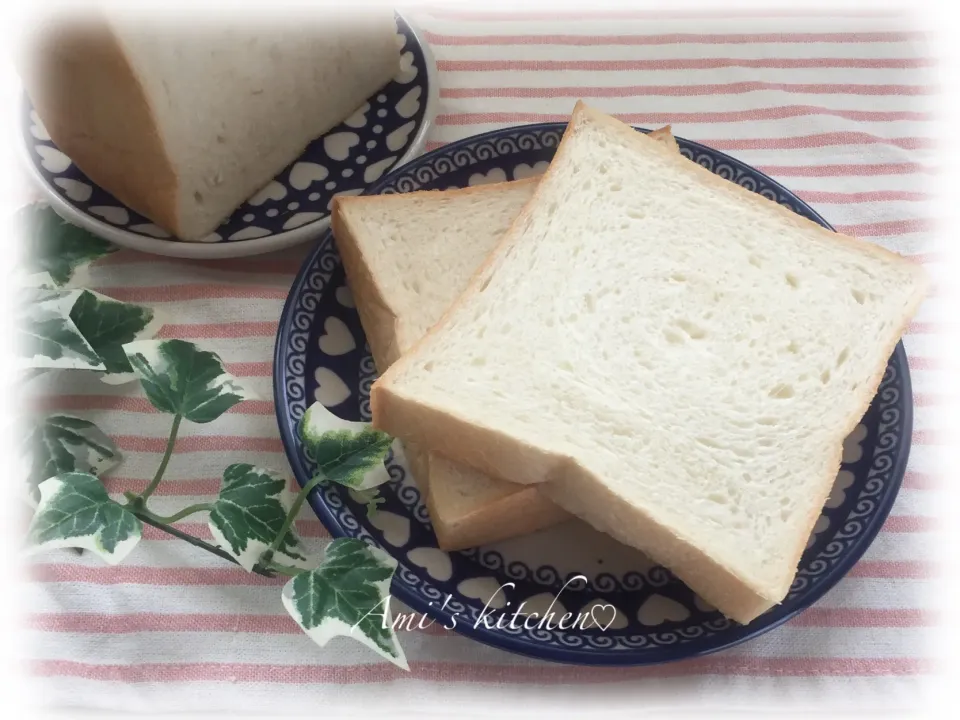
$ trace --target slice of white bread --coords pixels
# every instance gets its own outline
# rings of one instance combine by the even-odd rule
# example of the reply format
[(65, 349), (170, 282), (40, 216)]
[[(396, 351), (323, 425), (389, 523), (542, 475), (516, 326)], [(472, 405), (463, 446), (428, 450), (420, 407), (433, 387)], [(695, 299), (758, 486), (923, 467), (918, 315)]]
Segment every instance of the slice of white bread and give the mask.
[[(375, 362), (382, 373), (428, 331), (461, 293), (534, 192), (539, 178), (453, 190), (336, 198), (332, 216), (334, 235)], [(568, 514), (532, 487), (508, 483), (408, 444), (404, 447), (412, 472), (425, 496), (440, 548), (453, 550), (491, 543), (538, 530), (569, 518)], [(654, 139), (678, 153), (676, 142), (668, 127), (650, 132)]]
[(373, 426), (484, 471), (519, 483), (534, 483), (565, 509), (661, 563), (728, 617), (745, 624), (784, 598), (795, 575), (799, 558), (839, 468), (842, 442), (868, 408), (897, 340), (924, 297), (928, 281), (922, 267), (869, 243), (833, 233), (670, 152), (612, 118), (578, 103), (557, 153), (536, 192), (469, 287), (435, 327), (373, 385)]
[(54, 142), (91, 179), (125, 204), (185, 241), (207, 238), (230, 213), (264, 187), (312, 141), (349, 116), (401, 70), (394, 15), (389, 6), (345, 13), (322, 11), (307, 18), (281, 14), (271, 20), (225, 19), (191, 21), (116, 10), (66, 14), (52, 10), (41, 15), (21, 48), (19, 68), (29, 96)]

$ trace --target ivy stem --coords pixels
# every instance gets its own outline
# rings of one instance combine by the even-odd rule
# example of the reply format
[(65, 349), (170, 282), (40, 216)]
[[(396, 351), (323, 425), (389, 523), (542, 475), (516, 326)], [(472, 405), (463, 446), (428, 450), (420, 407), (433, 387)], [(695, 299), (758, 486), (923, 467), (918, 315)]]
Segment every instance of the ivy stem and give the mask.
[[(162, 522), (157, 521), (151, 513), (140, 510), (133, 510), (133, 514), (143, 522), (199, 548), (203, 549), (234, 564), (239, 565), (236, 559), (228, 553), (220, 548), (179, 530)], [(253, 567), (253, 572), (266, 577), (275, 577), (279, 569), (268, 567), (258, 564)]]
[(302, 489), (296, 498), (281, 528), (273, 542), (263, 556), (267, 562), (270, 562), (273, 554), (279, 548), (295, 520), (308, 494), (318, 485), (325, 480), (325, 476), (321, 473), (317, 473)]
[(180, 511), (170, 516), (159, 516), (144, 508), (140, 512), (159, 523), (172, 524), (190, 515), (200, 512), (213, 510), (214, 504), (210, 503), (198, 503), (185, 507)]
[(140, 500), (144, 501), (151, 495), (159, 484), (170, 460), (175, 445), (180, 424), (182, 420), (182, 414), (177, 414), (174, 418), (164, 455), (153, 478), (150, 483), (140, 496)]

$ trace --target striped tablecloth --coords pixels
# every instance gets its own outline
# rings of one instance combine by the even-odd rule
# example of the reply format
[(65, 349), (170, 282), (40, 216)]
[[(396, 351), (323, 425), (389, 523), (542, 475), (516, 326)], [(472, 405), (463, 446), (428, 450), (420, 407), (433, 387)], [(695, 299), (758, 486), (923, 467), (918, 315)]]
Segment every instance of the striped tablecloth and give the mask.
[[(44, 705), (146, 711), (322, 712), (387, 704), (432, 713), (529, 706), (559, 716), (622, 706), (639, 709), (671, 702), (732, 708), (764, 703), (912, 705), (934, 667), (926, 642), (935, 623), (931, 545), (938, 492), (934, 480), (938, 435), (937, 299), (934, 295), (909, 327), (905, 341), (912, 369), (917, 409), (909, 472), (891, 517), (862, 562), (816, 606), (775, 632), (719, 655), (650, 669), (601, 669), (560, 666), (517, 657), (446, 632), (408, 632), (402, 638), (412, 670), (406, 675), (346, 638), (319, 650), (282, 611), (277, 583), (260, 579), (149, 528), (139, 548), (119, 567), (107, 567), (90, 554), (58, 552), (38, 557), (22, 590), (28, 613), (29, 678)], [(579, 97), (644, 127), (672, 122), (676, 134), (727, 151), (785, 183), (840, 229), (905, 254), (938, 274), (943, 259), (934, 236), (928, 185), (937, 174), (934, 61), (922, 35), (896, 16), (670, 16), (639, 13), (493, 16), (439, 9), (417, 16), (440, 65), (440, 109), (429, 147), (505, 125), (565, 119)], [(180, 261), (121, 251), (93, 268), (94, 287), (115, 298), (155, 305), (168, 319), (161, 335), (198, 341), (219, 354), (266, 399), (244, 403), (211, 425), (185, 427), (155, 504), (162, 515), (215, 494), (223, 467), (242, 460), (286, 470), (271, 400), (271, 358), (278, 317), (289, 287), (308, 247), (276, 255), (225, 261)], [(154, 413), (137, 386), (117, 388), (70, 378), (41, 400), (46, 409), (84, 413), (115, 437), (127, 460), (109, 480), (111, 490), (140, 490), (155, 470), (168, 432), (168, 417)], [(306, 507), (297, 527), (319, 549), (328, 536)], [(206, 536), (202, 522), (185, 527)]]

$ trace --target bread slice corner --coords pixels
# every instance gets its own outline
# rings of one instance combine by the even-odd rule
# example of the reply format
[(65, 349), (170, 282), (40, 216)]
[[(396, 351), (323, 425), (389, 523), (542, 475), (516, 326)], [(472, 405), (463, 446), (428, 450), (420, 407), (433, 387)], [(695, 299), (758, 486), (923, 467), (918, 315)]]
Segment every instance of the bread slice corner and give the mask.
[(531, 199), (467, 289), (431, 330), (374, 384), (371, 395), (374, 426), (484, 472), (534, 486), (566, 510), (661, 563), (729, 618), (745, 624), (786, 597), (808, 537), (839, 469), (843, 441), (867, 409), (897, 341), (927, 293), (929, 280), (922, 267), (870, 243), (830, 232), (783, 207), (682, 159), (602, 113), (579, 102), (555, 158)]
[[(535, 190), (539, 177), (458, 189), (369, 196), (337, 196), (334, 201), (332, 223), (335, 238), (376, 365), (382, 371), (391, 365), (429, 329), (463, 290)], [(408, 442), (404, 444), (411, 472), (425, 498), (440, 548), (451, 551), (495, 542), (530, 533), (570, 518), (568, 514), (538, 490), (500, 480), (450, 461)], [(649, 136), (674, 152), (680, 151), (669, 126), (650, 131)]]

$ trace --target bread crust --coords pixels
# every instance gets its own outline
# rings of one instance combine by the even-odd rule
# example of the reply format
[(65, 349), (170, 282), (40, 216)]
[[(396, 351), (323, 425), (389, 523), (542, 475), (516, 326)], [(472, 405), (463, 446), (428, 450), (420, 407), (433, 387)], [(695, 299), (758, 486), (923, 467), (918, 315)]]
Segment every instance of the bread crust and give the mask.
[[(370, 271), (371, 261), (365, 256), (359, 238), (362, 231), (360, 220), (364, 205), (391, 203), (407, 206), (412, 196), (441, 193), (444, 198), (470, 196), (502, 192), (506, 186), (533, 186), (540, 182), (539, 176), (523, 180), (438, 191), (417, 191), (410, 193), (373, 196), (339, 196), (334, 199), (332, 221), (335, 240), (343, 260), (348, 279), (355, 292), (356, 304), (377, 368), (384, 371), (402, 355), (401, 340), (407, 331)], [(423, 492), (438, 540), (439, 547), (446, 550), (455, 550), (498, 541), (538, 530), (568, 519), (570, 515), (536, 489), (501, 481), (513, 491), (465, 515), (457, 516), (443, 506), (427, 488), (448, 481), (441, 462), (430, 460), (430, 452), (410, 445), (406, 453)], [(650, 137), (676, 152), (680, 151), (670, 129), (670, 125), (650, 132)]]
[[(441, 194), (445, 197), (503, 192), (505, 182), (443, 191), (435, 190), (404, 194), (376, 196), (339, 196), (334, 199), (331, 220), (335, 242), (340, 253), (374, 360), (379, 370), (384, 371), (401, 356), (400, 340), (404, 332), (402, 321), (390, 306), (370, 270), (371, 265), (358, 239), (361, 230), (356, 215), (366, 203), (396, 202), (404, 205), (409, 203), (411, 194)], [(440, 548), (451, 551), (499, 541), (521, 534), (535, 531), (569, 518), (568, 514), (550, 500), (533, 489), (511, 484), (512, 493), (465, 516), (449, 516), (438, 506), (430, 489), (437, 482), (443, 482), (443, 475), (437, 471), (428, 451), (413, 444), (407, 444), (406, 451), (409, 464), (424, 496)], [(508, 183), (532, 186), (539, 182), (539, 176)]]
[(91, 15), (66, 21), (45, 23), (30, 39), (17, 60), (27, 93), (54, 142), (94, 183), (108, 189), (122, 203), (176, 233), (180, 232), (177, 176), (165, 151), (154, 111), (118, 40), (104, 16), (91, 10)]
[[(754, 203), (780, 215), (781, 219), (811, 232), (821, 242), (841, 242), (856, 251), (900, 264), (915, 276), (916, 289), (904, 311), (899, 328), (884, 342), (883, 361), (857, 393), (853, 407), (836, 440), (837, 452), (817, 486), (818, 503), (804, 524), (788, 560), (794, 571), (777, 587), (757, 588), (642, 510), (619, 500), (597, 477), (571, 458), (553, 454), (511, 438), (508, 434), (431, 407), (401, 393), (392, 383), (415, 357), (423, 344), (447, 323), (460, 306), (478, 292), (521, 235), (542, 190), (542, 184), (463, 293), (425, 336), (372, 386), (371, 399), (374, 427), (415, 439), (427, 447), (493, 475), (522, 483), (541, 483), (542, 490), (565, 509), (588, 520), (600, 530), (642, 550), (672, 570), (687, 585), (731, 619), (746, 624), (783, 599), (787, 593), (806, 542), (834, 482), (840, 463), (843, 441), (862, 418), (882, 378), (886, 364), (907, 325), (928, 292), (930, 280), (923, 268), (889, 251), (858, 239), (833, 233), (770, 200), (719, 177), (708, 170), (675, 156), (670, 158), (678, 169), (742, 202)], [(612, 118), (590, 108), (579, 101), (555, 156), (562, 159), (569, 146), (568, 141), (585, 117), (605, 125), (631, 143), (650, 143), (650, 139)], [(597, 523), (598, 517), (614, 519)], [(666, 154), (656, 143), (649, 145)], [(547, 171), (547, 177), (556, 165), (555, 161)]]

